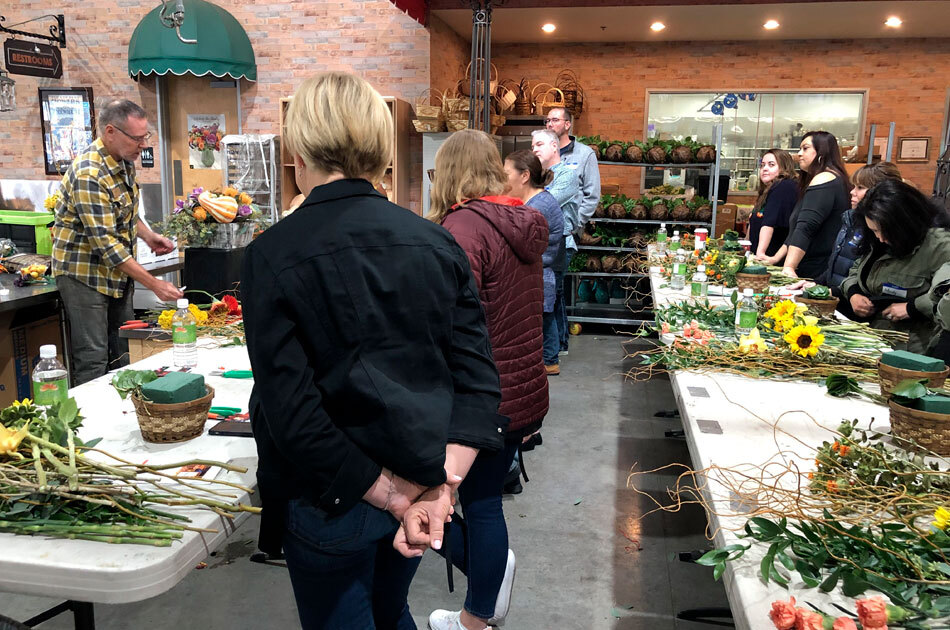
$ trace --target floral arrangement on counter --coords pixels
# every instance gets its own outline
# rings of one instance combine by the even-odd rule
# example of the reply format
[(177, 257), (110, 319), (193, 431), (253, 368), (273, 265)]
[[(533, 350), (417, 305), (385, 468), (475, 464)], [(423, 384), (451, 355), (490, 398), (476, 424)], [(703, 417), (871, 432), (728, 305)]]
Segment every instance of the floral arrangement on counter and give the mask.
[(44, 201), (44, 208), (48, 211), (53, 212), (60, 201), (62, 197), (58, 189), (57, 191), (46, 197)]
[(269, 224), (260, 209), (248, 194), (232, 188), (226, 188), (220, 192), (207, 191), (199, 187), (192, 190), (186, 199), (177, 201), (172, 214), (166, 222), (163, 231), (166, 236), (173, 237), (192, 247), (207, 247), (212, 241), (220, 226), (235, 223), (253, 223), (256, 231), (264, 230)]
[(46, 275), (49, 268), (45, 265), (37, 263), (33, 263), (20, 268), (19, 272), (14, 279), (13, 284), (17, 287), (22, 287), (30, 285), (43, 284), (49, 284), (50, 278)]
[[(259, 513), (261, 509), (235, 502), (229, 488), (249, 493), (254, 490), (230, 482), (183, 478), (163, 471), (191, 464), (215, 465), (229, 471), (246, 472), (243, 468), (220, 462), (201, 461), (177, 462), (166, 466), (138, 464), (123, 460), (97, 448), (98, 439), (84, 442), (75, 434), (83, 419), (73, 398), (48, 408), (38, 407), (27, 399), (0, 410), (0, 531), (16, 534), (87, 540), (99, 542), (170, 546), (187, 530), (202, 531), (189, 525), (190, 519), (183, 514), (167, 510), (169, 506), (189, 506), (211, 510), (229, 520), (239, 511)], [(92, 458), (85, 456), (91, 452), (104, 456)]]
[[(194, 291), (188, 290), (186, 294), (199, 293), (210, 299), (209, 303), (203, 304), (189, 303), (189, 310), (196, 320), (197, 327), (202, 328), (201, 337), (217, 337), (225, 340), (220, 346), (241, 345), (246, 345), (242, 317), (242, 308), (238, 300), (230, 294), (225, 294), (219, 299), (203, 291)], [(166, 305), (162, 308), (149, 311), (149, 315), (156, 318), (160, 328), (170, 330), (173, 318), (177, 309), (172, 305)]]

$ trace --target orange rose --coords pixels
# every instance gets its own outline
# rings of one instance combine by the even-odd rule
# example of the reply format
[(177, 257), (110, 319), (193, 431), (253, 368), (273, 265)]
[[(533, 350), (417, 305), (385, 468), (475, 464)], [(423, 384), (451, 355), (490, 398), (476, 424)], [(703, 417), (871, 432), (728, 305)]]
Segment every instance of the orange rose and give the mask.
[(886, 602), (881, 597), (873, 597), (861, 600), (857, 600), (856, 605), (858, 617), (860, 622), (864, 628), (871, 628), (886, 627), (888, 619)]
[(795, 598), (791, 597), (789, 601), (777, 601), (773, 602), (769, 616), (777, 630), (791, 630), (795, 627), (796, 617)]
[(200, 222), (200, 221), (204, 221), (207, 217), (207, 213), (205, 209), (200, 206), (193, 211), (193, 215), (196, 220)]
[(246, 193), (241, 193), (237, 198), (240, 204), (245, 205), (250, 205), (254, 200)]
[(236, 197), (239, 193), (239, 191), (233, 188), (229, 187), (227, 187), (221, 192), (225, 196)]
[(205, 143), (203, 139), (199, 139), (198, 142), (198, 148), (199, 150), (203, 150), (205, 145)]
[(823, 618), (821, 614), (805, 610), (798, 610), (796, 615), (795, 626), (794, 625), (795, 630), (823, 630)]
[(856, 624), (854, 622), (850, 617), (839, 617), (834, 621), (833, 625), (832, 630), (857, 630)]

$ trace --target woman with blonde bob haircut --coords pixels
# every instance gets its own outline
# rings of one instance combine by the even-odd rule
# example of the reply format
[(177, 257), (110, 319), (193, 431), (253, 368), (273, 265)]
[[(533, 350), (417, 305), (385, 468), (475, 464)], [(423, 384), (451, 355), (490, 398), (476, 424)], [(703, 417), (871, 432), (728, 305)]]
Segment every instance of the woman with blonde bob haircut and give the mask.
[(458, 491), (466, 528), (457, 527), (453, 516), (447, 554), (468, 578), (468, 592), (462, 611), (435, 610), (429, 617), (430, 630), (482, 630), (490, 624), (501, 625), (507, 615), (515, 571), (515, 558), (509, 547), (502, 503), (503, 482), (524, 434), (537, 428), (548, 410), (548, 385), (542, 357), (542, 317), (543, 305), (542, 256), (548, 244), (549, 232), (547, 221), (538, 211), (524, 205), (521, 199), (502, 195), (509, 181), (494, 141), (482, 131), (464, 130), (452, 134), (436, 153), (429, 219), (440, 224), (450, 232), (468, 256), (486, 318), (494, 359), (499, 371), (502, 398), (498, 413), (511, 419), (502, 453), (480, 453)]
[(431, 516), (432, 547), (441, 546), (441, 523), (449, 516), (454, 488), (465, 478), (478, 452), (501, 452), (507, 420), (498, 414), (500, 391), (484, 317), (466, 254), (447, 231), (388, 201), (372, 185), (389, 164), (391, 124), (385, 102), (363, 79), (343, 73), (326, 73), (303, 82), (288, 111), (287, 146), (294, 155), (297, 181), (306, 198), (296, 211), (256, 238), (245, 251), (242, 284), (248, 353), (256, 377), (249, 407), (259, 458), (258, 479), (263, 507), (259, 546), (264, 552), (285, 554), (302, 627), (306, 630), (350, 628), (388, 630), (415, 628), (406, 600), (420, 553), (403, 542), (423, 526), (405, 519), (409, 505)]

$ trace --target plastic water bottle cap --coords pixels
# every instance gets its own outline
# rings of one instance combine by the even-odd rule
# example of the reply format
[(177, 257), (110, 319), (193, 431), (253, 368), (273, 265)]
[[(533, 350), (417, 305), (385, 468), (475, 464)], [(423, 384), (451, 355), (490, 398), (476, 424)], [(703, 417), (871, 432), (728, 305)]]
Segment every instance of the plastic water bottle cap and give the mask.
[(177, 308), (180, 309), (187, 309), (189, 306), (189, 302), (187, 298), (181, 298), (177, 300)]
[(48, 359), (55, 358), (57, 354), (57, 349), (55, 345), (44, 345), (40, 347), (40, 355), (41, 359)]

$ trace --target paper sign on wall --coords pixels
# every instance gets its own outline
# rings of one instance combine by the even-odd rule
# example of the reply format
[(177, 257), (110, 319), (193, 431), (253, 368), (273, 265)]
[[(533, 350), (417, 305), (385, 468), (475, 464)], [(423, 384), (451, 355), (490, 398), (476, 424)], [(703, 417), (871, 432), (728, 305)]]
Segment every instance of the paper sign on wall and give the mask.
[(187, 133), (189, 152), (189, 164), (191, 169), (209, 169), (222, 170), (221, 139), (226, 133), (225, 114), (188, 114), (187, 119), (188, 129)]

